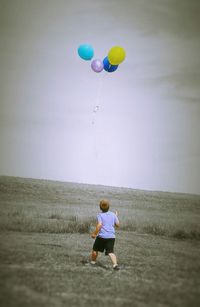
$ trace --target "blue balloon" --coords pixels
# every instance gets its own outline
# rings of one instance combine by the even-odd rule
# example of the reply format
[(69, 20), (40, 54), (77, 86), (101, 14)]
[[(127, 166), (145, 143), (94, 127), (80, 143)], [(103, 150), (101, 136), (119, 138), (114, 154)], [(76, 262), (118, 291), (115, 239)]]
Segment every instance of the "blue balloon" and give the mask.
[(91, 60), (94, 55), (94, 50), (92, 46), (87, 44), (83, 44), (81, 45), (80, 45), (78, 49), (78, 53), (81, 58), (85, 60)]
[(105, 57), (103, 61), (104, 66), (104, 70), (106, 70), (108, 72), (114, 72), (118, 67), (118, 65), (111, 65), (109, 62), (108, 57)]

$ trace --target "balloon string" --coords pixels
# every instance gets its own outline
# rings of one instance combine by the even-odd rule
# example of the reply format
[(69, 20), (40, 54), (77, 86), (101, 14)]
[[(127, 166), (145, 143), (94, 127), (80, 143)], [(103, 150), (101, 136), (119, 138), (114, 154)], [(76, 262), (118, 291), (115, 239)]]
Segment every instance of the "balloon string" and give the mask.
[[(100, 109), (101, 105), (102, 94), (103, 80), (107, 74), (105, 71), (105, 74), (101, 75), (99, 80), (98, 80), (97, 97), (96, 105), (93, 108), (93, 114), (92, 123), (93, 127), (95, 127), (96, 119), (97, 114)], [(94, 144), (94, 152), (95, 158), (99, 159), (98, 158), (98, 136), (96, 132), (96, 129), (93, 130)]]
[(103, 78), (108, 74), (106, 73), (104, 74), (102, 74), (99, 79), (97, 91), (97, 99), (96, 104), (93, 108), (93, 114), (92, 125), (96, 124), (95, 123), (95, 121), (96, 113), (100, 110), (101, 100), (101, 95), (103, 83)]

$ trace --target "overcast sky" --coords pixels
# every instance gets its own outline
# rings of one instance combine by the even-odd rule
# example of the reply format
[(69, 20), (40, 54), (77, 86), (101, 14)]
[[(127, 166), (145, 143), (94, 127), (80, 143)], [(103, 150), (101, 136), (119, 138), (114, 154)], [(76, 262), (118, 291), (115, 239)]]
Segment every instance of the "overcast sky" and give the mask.
[[(200, 0), (84, 0), (0, 0), (0, 175), (6, 175), (128, 187), (151, 190), (193, 193), (200, 194), (200, 17)], [(90, 43), (95, 51), (95, 58), (103, 59), (112, 46), (119, 45), (125, 49), (127, 54), (126, 59), (114, 73), (101, 72), (99, 75), (91, 70), (90, 62), (82, 60), (77, 53), (77, 47), (83, 43)]]

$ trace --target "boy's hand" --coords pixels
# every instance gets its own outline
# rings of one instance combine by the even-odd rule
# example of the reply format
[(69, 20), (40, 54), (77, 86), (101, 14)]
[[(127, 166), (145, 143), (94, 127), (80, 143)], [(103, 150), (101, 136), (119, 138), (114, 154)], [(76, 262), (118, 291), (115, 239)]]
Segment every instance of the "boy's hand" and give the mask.
[(94, 233), (92, 233), (91, 236), (94, 240), (96, 238), (96, 234)]
[(115, 215), (118, 216), (118, 211), (117, 212), (116, 210)]

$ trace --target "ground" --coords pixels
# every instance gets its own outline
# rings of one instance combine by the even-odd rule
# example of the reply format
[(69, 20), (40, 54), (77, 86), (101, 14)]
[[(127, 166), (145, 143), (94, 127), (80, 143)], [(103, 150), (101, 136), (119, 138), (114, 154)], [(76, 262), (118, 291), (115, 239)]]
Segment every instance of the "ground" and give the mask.
[[(196, 196), (154, 193), (144, 192), (126, 190), (122, 193), (119, 189), (88, 186), (83, 186), (35, 181), (31, 180), (0, 177), (1, 212), (0, 223), (1, 228), (0, 239), (0, 303), (2, 307), (21, 306), (111, 306), (182, 306), (189, 306), (196, 307), (200, 305), (200, 270), (199, 251), (200, 243), (197, 234), (192, 238), (173, 237), (172, 229), (177, 231), (183, 223), (184, 211), (186, 224), (183, 234), (189, 231), (189, 226), (198, 233), (199, 203), (200, 198)], [(89, 254), (92, 248), (93, 240), (86, 228), (79, 228), (84, 231), (78, 231), (76, 227), (71, 230), (66, 227), (58, 228), (68, 216), (72, 226), (81, 222), (77, 219), (87, 219), (90, 212), (95, 215), (98, 209), (96, 202), (102, 195), (104, 190), (104, 196), (110, 199), (124, 222), (124, 228), (117, 230), (117, 234), (115, 250), (120, 267), (120, 271), (113, 271), (109, 258), (101, 253), (97, 266), (90, 266), (89, 261)], [(155, 220), (151, 217), (157, 205), (159, 221), (166, 217), (165, 225), (170, 231), (159, 234), (157, 225), (156, 232), (151, 232), (155, 227)], [(138, 217), (138, 224), (130, 224), (131, 215)], [(149, 221), (148, 228), (140, 227), (145, 221)], [(177, 212), (181, 211), (181, 222), (177, 218)], [(177, 229), (172, 223), (180, 223)], [(75, 211), (78, 218), (72, 218)], [(164, 201), (165, 209), (161, 210)], [(122, 200), (125, 207), (121, 207)]]

